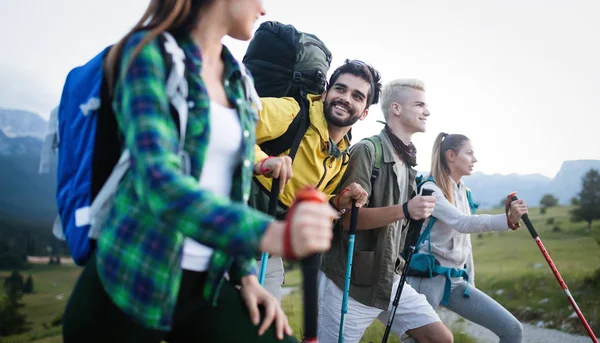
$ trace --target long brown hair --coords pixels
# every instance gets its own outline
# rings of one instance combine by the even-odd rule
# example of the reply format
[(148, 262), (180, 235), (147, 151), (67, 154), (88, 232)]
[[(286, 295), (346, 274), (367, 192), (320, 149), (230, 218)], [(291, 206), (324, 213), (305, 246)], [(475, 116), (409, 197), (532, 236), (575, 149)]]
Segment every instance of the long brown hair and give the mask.
[(461, 134), (449, 134), (441, 132), (437, 137), (434, 143), (432, 153), (432, 157), (431, 174), (436, 184), (442, 191), (447, 200), (451, 203), (453, 203), (453, 194), (451, 184), (450, 168), (449, 167), (446, 158), (446, 151), (451, 150), (457, 154), (465, 142), (469, 140), (467, 137)]
[(168, 31), (177, 36), (190, 31), (196, 23), (200, 8), (212, 2), (214, 0), (151, 0), (148, 7), (143, 15), (131, 30), (112, 47), (108, 53), (104, 66), (107, 78), (109, 88), (109, 92), (112, 96), (113, 87), (116, 76), (115, 72), (119, 63), (120, 52), (127, 41), (135, 32), (142, 30), (150, 30), (149, 34), (137, 45), (127, 65), (128, 66), (145, 45), (164, 31)]

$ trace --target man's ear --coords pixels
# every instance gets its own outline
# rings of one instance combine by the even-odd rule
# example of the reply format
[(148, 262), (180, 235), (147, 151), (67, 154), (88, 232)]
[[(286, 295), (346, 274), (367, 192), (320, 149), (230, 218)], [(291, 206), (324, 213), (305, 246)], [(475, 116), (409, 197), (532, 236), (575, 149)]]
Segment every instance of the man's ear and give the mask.
[(366, 119), (367, 115), (368, 116), (369, 111), (368, 107), (367, 109), (365, 109), (361, 115), (360, 114), (359, 120), (363, 120)]
[(402, 105), (396, 102), (392, 102), (390, 106), (391, 106), (391, 110), (393, 115), (397, 115), (397, 116), (401, 115), (402, 111)]

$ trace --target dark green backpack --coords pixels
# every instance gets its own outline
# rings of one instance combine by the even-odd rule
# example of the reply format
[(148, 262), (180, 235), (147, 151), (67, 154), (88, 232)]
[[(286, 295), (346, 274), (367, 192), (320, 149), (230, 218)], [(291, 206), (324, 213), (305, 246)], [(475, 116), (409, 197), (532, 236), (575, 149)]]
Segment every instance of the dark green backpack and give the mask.
[(289, 156), (293, 159), (299, 144), (309, 125), (309, 116), (307, 94), (321, 94), (325, 91), (327, 74), (332, 61), (332, 54), (321, 40), (313, 34), (299, 31), (293, 26), (275, 21), (267, 21), (260, 25), (250, 42), (242, 62), (253, 78), (256, 91), (260, 97), (293, 97), (300, 106), (300, 115), (296, 116), (284, 134), (277, 138), (260, 144), (261, 149), (271, 156), (277, 156), (291, 148)]

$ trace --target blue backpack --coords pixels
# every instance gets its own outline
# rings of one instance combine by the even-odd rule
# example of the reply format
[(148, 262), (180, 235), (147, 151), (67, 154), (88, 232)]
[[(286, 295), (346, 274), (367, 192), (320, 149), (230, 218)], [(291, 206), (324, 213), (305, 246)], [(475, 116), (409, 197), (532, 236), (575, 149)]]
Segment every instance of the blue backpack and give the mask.
[[(451, 288), (451, 278), (459, 277), (463, 277), (465, 281), (469, 281), (468, 273), (466, 268), (461, 269), (455, 268), (443, 267), (431, 252), (430, 234), (431, 230), (437, 219), (431, 216), (427, 226), (420, 235), (410, 262), (408, 276), (425, 277), (432, 277), (443, 274), (446, 278), (444, 293), (441, 304), (448, 306)], [(478, 206), (473, 202), (471, 191), (467, 189), (467, 197), (472, 214), (475, 214)], [(423, 184), (429, 181), (436, 183), (431, 175), (424, 181), (422, 176), (417, 178), (418, 190), (420, 190)], [(429, 253), (419, 253), (419, 248), (423, 245), (426, 240), (429, 245)], [(468, 283), (463, 295), (469, 298)]]
[[(130, 166), (130, 156), (128, 150), (123, 150), (122, 135), (119, 131), (108, 92), (108, 86), (105, 78), (104, 61), (111, 46), (108, 46), (84, 65), (72, 69), (67, 76), (63, 89), (59, 106), (52, 111), (49, 123), (49, 130), (42, 151), (40, 163), (40, 173), (49, 173), (53, 152), (58, 151), (56, 200), (59, 213), (54, 223), (53, 232), (56, 237), (66, 241), (74, 262), (80, 266), (85, 265), (93, 250), (104, 220), (110, 209), (117, 187)], [(188, 116), (187, 94), (188, 90), (185, 75), (185, 55), (173, 37), (165, 31), (160, 37), (163, 56), (167, 69), (166, 89), (172, 109), (171, 114), (179, 129), (180, 135), (180, 153), (184, 161), (187, 161), (183, 147)], [(187, 173), (189, 169), (189, 163), (184, 163)]]

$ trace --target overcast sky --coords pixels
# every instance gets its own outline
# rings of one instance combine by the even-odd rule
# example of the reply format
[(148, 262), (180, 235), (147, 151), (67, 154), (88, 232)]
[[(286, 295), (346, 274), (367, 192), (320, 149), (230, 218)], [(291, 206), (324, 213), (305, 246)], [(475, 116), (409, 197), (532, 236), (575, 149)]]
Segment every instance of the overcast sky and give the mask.
[[(415, 77), (425, 81), (431, 115), (426, 133), (415, 135), (414, 140), (418, 150), (418, 170), (429, 170), (432, 142), (440, 131), (465, 134), (472, 139), (479, 161), (475, 170), (487, 173), (540, 173), (553, 178), (563, 161), (575, 159), (599, 159), (600, 99), (599, 2), (592, 0), (548, 1), (536, 0), (438, 0), (424, 1), (392, 0), (348, 1), (336, 0), (305, 1), (264, 0), (267, 15), (260, 20), (275, 20), (295, 25), (298, 29), (313, 33), (320, 37), (333, 53), (332, 71), (347, 58), (358, 58), (374, 65), (382, 74), (384, 82), (398, 77)], [(0, 107), (27, 109), (47, 118), (51, 109), (57, 104), (65, 77), (70, 69), (85, 62), (107, 45), (116, 41), (134, 25), (148, 5), (148, 0), (1, 0), (0, 5)], [(382, 118), (379, 106), (373, 106), (367, 119), (353, 129), (355, 139), (378, 133), (382, 126), (375, 121)], [(224, 42), (240, 60), (243, 56), (247, 43), (225, 38)]]

